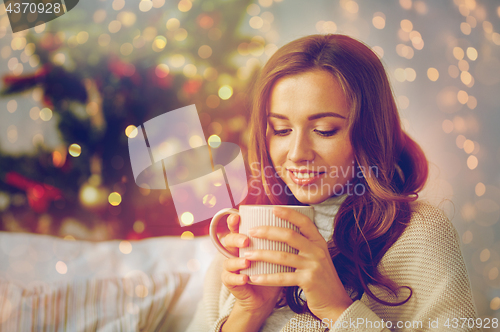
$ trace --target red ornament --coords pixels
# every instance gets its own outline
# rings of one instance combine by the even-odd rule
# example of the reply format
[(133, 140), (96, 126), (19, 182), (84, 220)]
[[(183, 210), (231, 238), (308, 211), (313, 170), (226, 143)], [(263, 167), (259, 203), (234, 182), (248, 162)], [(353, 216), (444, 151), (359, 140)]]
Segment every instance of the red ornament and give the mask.
[(50, 203), (54, 200), (62, 197), (62, 194), (60, 190), (52, 186), (31, 180), (15, 172), (8, 172), (4, 181), (8, 184), (24, 191), (25, 189), (28, 200), (29, 205), (34, 211), (38, 213), (42, 213), (46, 211)]

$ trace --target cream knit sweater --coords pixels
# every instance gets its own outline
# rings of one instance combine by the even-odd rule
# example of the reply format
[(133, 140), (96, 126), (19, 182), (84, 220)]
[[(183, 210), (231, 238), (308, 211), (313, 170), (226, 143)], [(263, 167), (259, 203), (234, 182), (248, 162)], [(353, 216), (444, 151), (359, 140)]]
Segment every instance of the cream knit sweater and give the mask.
[[(476, 318), (477, 314), (472, 296), (469, 278), (460, 249), (459, 236), (453, 225), (440, 210), (426, 203), (414, 202), (412, 207), (413, 213), (410, 223), (401, 236), (386, 253), (379, 264), (379, 269), (398, 285), (411, 287), (414, 293), (408, 302), (400, 306), (385, 306), (373, 300), (365, 294), (346, 309), (336, 322), (318, 320), (307, 313), (294, 315), (280, 332), (305, 331), (476, 331), (479, 329), (462, 327), (463, 318)], [(222, 325), (228, 318), (236, 299), (221, 282), (222, 264), (225, 257), (219, 254), (214, 260), (205, 277), (204, 293), (194, 318), (187, 331), (196, 332), (220, 331)], [(383, 289), (371, 286), (371, 290), (378, 297), (392, 302), (405, 300), (409, 293), (404, 289), (398, 298), (388, 297)], [(458, 319), (458, 329), (454, 319)]]

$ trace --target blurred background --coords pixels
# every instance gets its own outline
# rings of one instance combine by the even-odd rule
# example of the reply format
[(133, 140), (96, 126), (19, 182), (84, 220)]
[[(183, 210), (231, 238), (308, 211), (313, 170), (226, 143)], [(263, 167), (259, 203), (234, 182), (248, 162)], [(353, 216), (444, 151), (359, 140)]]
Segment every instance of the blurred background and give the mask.
[(149, 190), (135, 186), (128, 155), (127, 136), (134, 135), (135, 127), (160, 114), (195, 103), (208, 142), (224, 141), (238, 143), (244, 152), (248, 141), (248, 117), (252, 84), (259, 69), (277, 48), (296, 38), (315, 33), (343, 33), (359, 39), (373, 48), (385, 65), (391, 79), (405, 130), (423, 146), (431, 165), (429, 182), (421, 197), (443, 209), (458, 230), (480, 317), (500, 317), (500, 146), (500, 89), (500, 3), (495, 0), (457, 0), (435, 1), (411, 0), (376, 1), (360, 0), (321, 1), (281, 0), (238, 1), (222, 0), (141, 0), (85, 0), (56, 20), (13, 35), (4, 5), (0, 4), (0, 74), (2, 78), (0, 109), (0, 230), (37, 233), (82, 240), (134, 239), (170, 235), (186, 238), (207, 234), (207, 221), (181, 227), (168, 191)]

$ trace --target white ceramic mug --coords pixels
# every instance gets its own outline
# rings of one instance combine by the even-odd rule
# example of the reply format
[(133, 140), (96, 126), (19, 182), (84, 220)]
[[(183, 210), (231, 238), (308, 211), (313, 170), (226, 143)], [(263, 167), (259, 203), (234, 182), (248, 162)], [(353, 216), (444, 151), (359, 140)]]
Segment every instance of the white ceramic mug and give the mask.
[[(239, 211), (233, 208), (229, 208), (223, 209), (216, 213), (211, 222), (210, 227), (210, 234), (212, 241), (218, 250), (228, 258), (239, 258), (230, 253), (221, 243), (217, 235), (217, 226), (220, 220), (224, 215), (235, 214), (240, 215), (239, 232), (249, 237), (250, 242), (248, 247), (239, 249), (239, 257), (244, 257), (245, 251), (260, 250), (272, 250), (292, 253), (297, 254), (298, 250), (291, 247), (286, 243), (251, 237), (248, 233), (249, 229), (260, 226), (271, 226), (287, 228), (300, 233), (298, 227), (283, 219), (276, 217), (273, 213), (273, 208), (277, 205), (241, 205)], [(240, 273), (248, 275), (269, 274), (285, 272), (293, 272), (294, 268), (281, 265), (258, 261), (252, 261), (249, 268), (241, 270)], [(285, 207), (292, 209), (301, 213), (313, 220), (314, 216), (314, 208), (310, 206), (294, 206), (286, 205)]]

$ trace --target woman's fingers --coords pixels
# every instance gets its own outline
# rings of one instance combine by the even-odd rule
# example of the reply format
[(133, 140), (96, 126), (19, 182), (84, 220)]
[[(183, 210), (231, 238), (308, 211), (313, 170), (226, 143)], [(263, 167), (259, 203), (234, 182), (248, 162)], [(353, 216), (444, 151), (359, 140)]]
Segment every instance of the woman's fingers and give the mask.
[(233, 233), (238, 233), (239, 229), (239, 221), (240, 219), (238, 214), (231, 214), (227, 219), (227, 223), (228, 227), (232, 234)]
[(246, 235), (238, 233), (229, 233), (224, 239), (224, 244), (228, 249), (229, 247), (242, 248), (247, 247), (249, 243), (249, 239)]
[(243, 269), (250, 267), (250, 261), (244, 258), (227, 258), (223, 263), (223, 265), (224, 269), (230, 272), (236, 272)]
[(244, 258), (250, 261), (262, 261), (282, 265), (292, 267), (298, 269), (303, 269), (308, 267), (309, 260), (301, 256), (290, 253), (277, 251), (267, 250), (256, 250), (245, 252)]
[(301, 213), (290, 208), (284, 207), (274, 206), (273, 211), (274, 215), (290, 222), (299, 228), (301, 234), (311, 241), (325, 241), (321, 235), (312, 221), (308, 217)]
[(222, 281), (226, 287), (230, 289), (236, 286), (241, 286), (245, 285), (248, 281), (248, 276), (243, 274), (237, 274), (224, 270), (222, 273), (221, 277)]
[(249, 230), (249, 235), (253, 237), (259, 238), (263, 238), (274, 241), (283, 242), (296, 249), (302, 252), (302, 251), (306, 252), (310, 249), (311, 245), (310, 241), (300, 234), (291, 229), (287, 229), (278, 227), (270, 226), (259, 226)]

